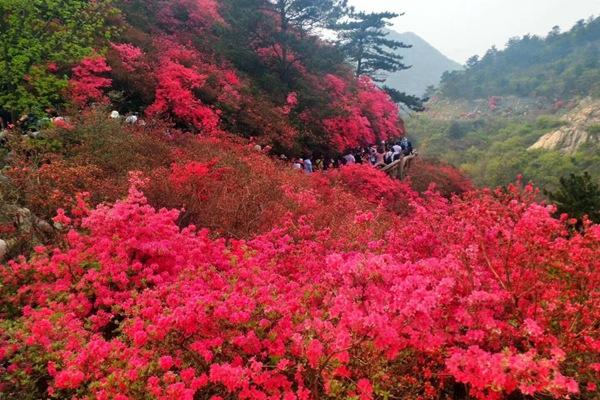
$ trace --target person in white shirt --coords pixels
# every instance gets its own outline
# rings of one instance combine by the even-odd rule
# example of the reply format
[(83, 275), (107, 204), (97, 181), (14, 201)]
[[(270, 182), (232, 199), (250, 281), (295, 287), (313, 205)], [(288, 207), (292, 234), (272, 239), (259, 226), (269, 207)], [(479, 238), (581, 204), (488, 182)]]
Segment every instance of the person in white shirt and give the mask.
[(354, 155), (350, 152), (344, 156), (345, 162), (346, 160), (346, 165), (352, 165), (356, 163), (356, 160), (354, 156)]
[(305, 158), (304, 161), (304, 169), (305, 173), (309, 174), (313, 172), (313, 167), (312, 162), (309, 158)]
[(134, 124), (138, 121), (138, 117), (134, 114), (133, 114), (126, 116), (125, 122), (129, 124)]
[(375, 157), (375, 164), (374, 162), (375, 167), (381, 168), (381, 167), (385, 166), (385, 154), (383, 146), (381, 146), (376, 150)]
[(401, 158), (402, 152), (402, 147), (400, 144), (400, 142), (398, 142), (392, 146), (393, 155), (392, 156), (392, 161), (395, 161)]

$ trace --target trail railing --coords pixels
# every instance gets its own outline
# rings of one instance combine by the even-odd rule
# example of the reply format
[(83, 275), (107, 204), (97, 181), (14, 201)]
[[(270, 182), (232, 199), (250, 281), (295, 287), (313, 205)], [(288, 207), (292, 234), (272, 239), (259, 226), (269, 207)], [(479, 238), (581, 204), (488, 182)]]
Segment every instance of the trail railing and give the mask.
[(383, 167), (382, 171), (388, 174), (390, 177), (402, 180), (407, 176), (409, 170), (412, 163), (412, 160), (418, 156), (418, 152), (414, 152), (410, 154)]

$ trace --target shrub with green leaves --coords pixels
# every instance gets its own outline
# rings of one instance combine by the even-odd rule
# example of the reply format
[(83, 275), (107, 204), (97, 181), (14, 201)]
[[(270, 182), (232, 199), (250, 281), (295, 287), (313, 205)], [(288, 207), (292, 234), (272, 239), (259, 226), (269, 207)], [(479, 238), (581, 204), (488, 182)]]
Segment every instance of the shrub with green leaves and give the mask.
[(62, 103), (62, 94), (67, 86), (68, 74), (75, 62), (92, 53), (94, 49), (103, 47), (103, 39), (109, 39), (114, 35), (119, 24), (119, 12), (111, 6), (111, 0), (86, 1), (80, 0), (0, 0), (0, 107), (15, 113), (40, 113), (48, 107), (56, 107)]

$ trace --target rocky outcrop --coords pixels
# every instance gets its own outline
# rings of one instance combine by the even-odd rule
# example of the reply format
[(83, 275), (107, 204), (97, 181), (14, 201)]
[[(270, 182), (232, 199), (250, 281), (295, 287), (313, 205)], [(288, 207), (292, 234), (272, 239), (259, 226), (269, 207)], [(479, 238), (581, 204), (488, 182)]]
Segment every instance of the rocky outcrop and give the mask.
[(584, 144), (593, 141), (598, 142), (600, 138), (592, 127), (600, 125), (600, 101), (596, 101), (589, 99), (583, 101), (574, 109), (562, 118), (564, 125), (556, 130), (543, 136), (528, 149), (532, 150), (534, 149), (557, 150), (567, 154), (573, 154)]
[(47, 243), (48, 239), (54, 235), (56, 231), (62, 228), (59, 226), (52, 226), (49, 222), (39, 218), (31, 213), (29, 209), (20, 207), (16, 205), (8, 205), (0, 203), (0, 223), (7, 225), (13, 226), (15, 230), (13, 233), (0, 237), (0, 262), (6, 259), (9, 254), (24, 244), (30, 247)]
[(6, 241), (1, 239), (0, 240), (0, 261), (2, 261), (8, 252), (8, 245)]

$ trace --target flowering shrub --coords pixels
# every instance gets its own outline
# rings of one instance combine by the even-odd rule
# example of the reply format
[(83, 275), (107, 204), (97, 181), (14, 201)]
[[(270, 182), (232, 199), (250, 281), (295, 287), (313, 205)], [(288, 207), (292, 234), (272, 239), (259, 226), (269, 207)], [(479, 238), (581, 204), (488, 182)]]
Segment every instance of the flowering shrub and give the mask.
[(116, 51), (122, 64), (124, 69), (129, 73), (133, 72), (137, 69), (144, 66), (143, 63), (144, 52), (139, 48), (133, 45), (126, 43), (117, 44), (112, 42), (110, 47)]
[(435, 189), (445, 196), (449, 197), (454, 194), (461, 194), (474, 189), (473, 185), (469, 179), (465, 176), (456, 168), (452, 166), (435, 160), (423, 159), (419, 157), (414, 160), (409, 172), (409, 181), (412, 188), (419, 192), (423, 192), (427, 191), (432, 183), (435, 184)]
[[(600, 227), (586, 220), (578, 231), (569, 217), (553, 218), (554, 208), (536, 202), (536, 190), (516, 184), (504, 189), (474, 191), (452, 167), (426, 164), (411, 182), (416, 191), (373, 168), (356, 165), (310, 175), (294, 171), (221, 131), (227, 130), (300, 151), (302, 142), (338, 150), (401, 135), (404, 129), (393, 102), (368, 79), (357, 80), (305, 54), (276, 47), (243, 47), (246, 57), (228, 53), (226, 40), (211, 48), (211, 23), (222, 22), (217, 0), (138, 1), (121, 2), (130, 27), (108, 53), (110, 65), (100, 57), (85, 59), (72, 71), (71, 94), (79, 107), (105, 102), (104, 90), (110, 86), (150, 117), (145, 126), (124, 124), (102, 113), (88, 111), (46, 131), (37, 139), (10, 136), (11, 161), (3, 171), (0, 214), (10, 199), (13, 219), (0, 215), (1, 250), (12, 258), (0, 265), (0, 398), (134, 399), (425, 399), (574, 398), (596, 398), (600, 375)], [(33, 222), (47, 232), (49, 240), (33, 241)], [(29, 243), (8, 250), (15, 237)], [(197, 136), (183, 133), (183, 129), (207, 134)], [(28, 229), (22, 220), (33, 211)], [(261, 83), (252, 82), (251, 74), (260, 75)], [(48, 64), (49, 71), (62, 69)]]
[(157, 84), (155, 100), (153, 104), (148, 107), (147, 112), (150, 116), (170, 114), (196, 128), (208, 131), (213, 131), (218, 127), (219, 118), (215, 111), (196, 98), (193, 91), (203, 86), (206, 82), (207, 76), (200, 73), (194, 68), (186, 67), (186, 63), (193, 62), (197, 56), (193, 50), (183, 48), (172, 42), (163, 43), (163, 48), (172, 47), (169, 51), (162, 55), (156, 72)]
[(339, 151), (364, 145), (376, 143), (379, 141), (401, 136), (404, 132), (403, 124), (399, 116), (397, 107), (385, 92), (378, 88), (367, 76), (358, 80), (356, 89), (350, 88), (346, 82), (339, 77), (331, 74), (325, 77), (325, 85), (331, 92), (334, 109), (340, 114), (324, 119), (323, 124), (326, 131), (331, 135), (333, 144)]
[(369, 165), (354, 164), (345, 166), (339, 169), (330, 172), (327, 176), (332, 183), (340, 183), (353, 193), (375, 204), (381, 204), (390, 210), (399, 214), (407, 213), (409, 206), (409, 201), (415, 198), (416, 194), (407, 184), (401, 181), (391, 179), (383, 172)]
[(163, 0), (159, 0), (151, 3), (156, 7), (156, 12), (160, 26), (168, 33), (180, 32), (196, 34), (204, 34), (206, 30), (216, 22), (223, 22), (218, 10), (219, 6), (218, 1), (214, 0), (171, 0), (167, 1)]
[(288, 114), (298, 105), (298, 101), (297, 94), (296, 92), (290, 92), (287, 97), (286, 100), (286, 105), (284, 105), (282, 109), (283, 113), (287, 115)]
[(54, 159), (36, 168), (27, 165), (13, 166), (5, 171), (6, 175), (11, 179), (12, 184), (19, 192), (19, 200), (24, 203), (37, 215), (45, 217), (53, 214), (56, 209), (72, 204), (77, 193), (89, 190), (95, 193), (109, 194), (108, 186), (103, 178), (103, 171), (95, 165), (70, 165), (59, 159)]
[(111, 85), (112, 80), (104, 76), (112, 70), (106, 63), (105, 59), (101, 57), (89, 57), (83, 59), (79, 64), (73, 68), (73, 76), (69, 82), (70, 86), (71, 99), (79, 106), (84, 106), (91, 102), (105, 103), (109, 100), (105, 97), (103, 90)]
[[(334, 177), (297, 175), (282, 188), (287, 200), (295, 204), (300, 212), (280, 216), (280, 226), (247, 240), (224, 241), (189, 223), (183, 230), (178, 224), (180, 211), (152, 208), (141, 191), (153, 182), (134, 173), (127, 198), (89, 210), (81, 201), (71, 214), (60, 210), (54, 221), (73, 225), (62, 248), (38, 248), (32, 258), (12, 261), (0, 268), (2, 305), (0, 326), (1, 390), (9, 396), (26, 393), (31, 397), (156, 398), (293, 398), (297, 399), (460, 396), (459, 389), (476, 398), (500, 398), (511, 393), (560, 397), (577, 394), (593, 396), (599, 380), (598, 327), (600, 228), (589, 223), (582, 234), (571, 232), (568, 218), (552, 219), (553, 208), (534, 203), (535, 192), (530, 187), (470, 193), (451, 202), (432, 192), (418, 198), (404, 188), (411, 211), (402, 217), (362, 204), (360, 190), (344, 199), (358, 199), (345, 210), (359, 231), (334, 230), (336, 222), (320, 227), (323, 218), (336, 208), (327, 200), (344, 194), (323, 182), (329, 180), (354, 187), (373, 185), (372, 193), (387, 195), (379, 171), (356, 168), (360, 184), (355, 186), (347, 168)], [(225, 180), (228, 173), (211, 164), (183, 161), (173, 166), (168, 180), (182, 191), (192, 181), (209, 183), (211, 174)], [(392, 221), (382, 234), (371, 229), (386, 218)], [(198, 201), (209, 201), (211, 193), (202, 191)]]

